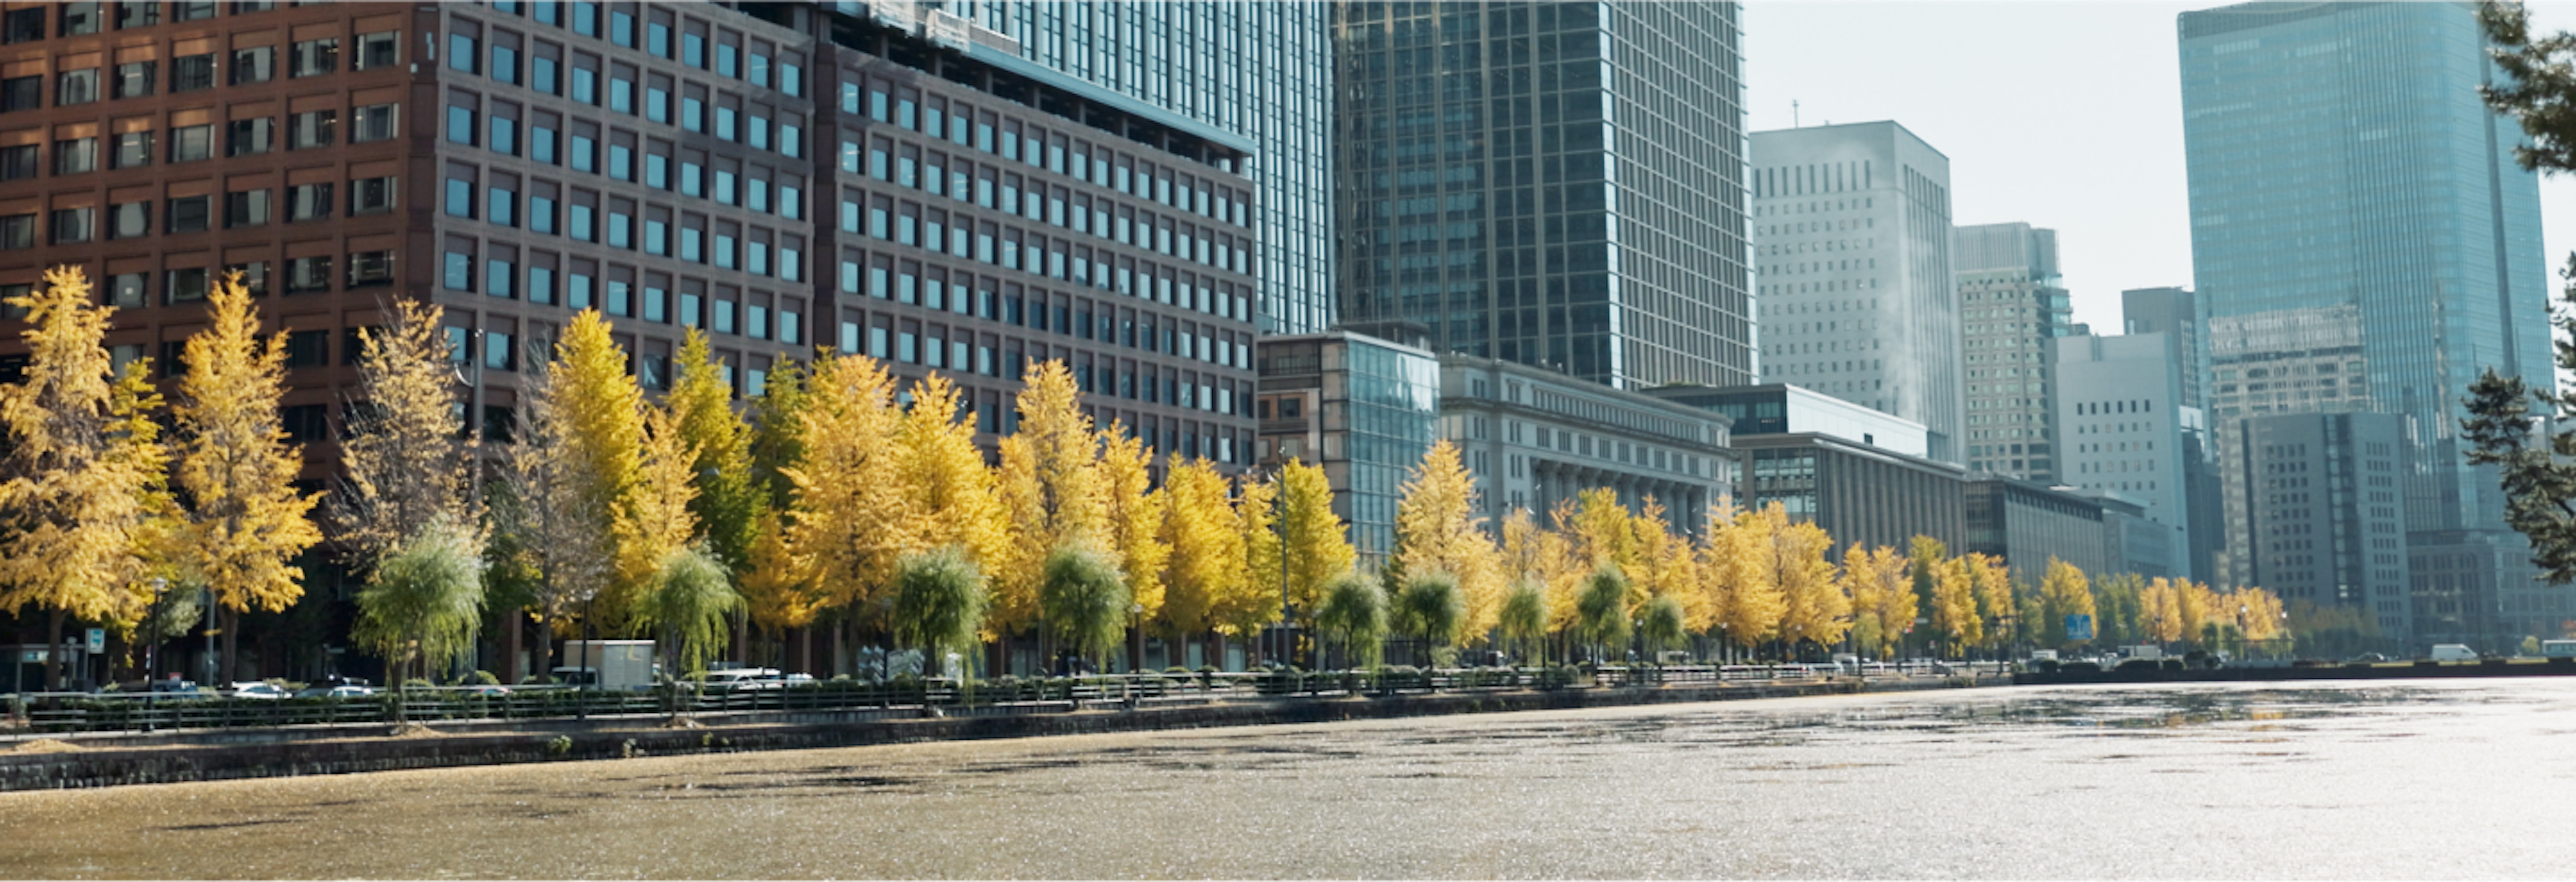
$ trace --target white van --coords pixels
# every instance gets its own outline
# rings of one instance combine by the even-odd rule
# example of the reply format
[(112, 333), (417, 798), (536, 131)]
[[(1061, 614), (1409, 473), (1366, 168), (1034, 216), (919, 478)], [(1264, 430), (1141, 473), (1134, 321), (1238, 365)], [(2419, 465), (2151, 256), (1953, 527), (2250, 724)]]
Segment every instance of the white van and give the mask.
[(2477, 652), (2464, 644), (2439, 644), (2432, 646), (2430, 656), (2432, 660), (2440, 662), (2476, 661), (2480, 658)]

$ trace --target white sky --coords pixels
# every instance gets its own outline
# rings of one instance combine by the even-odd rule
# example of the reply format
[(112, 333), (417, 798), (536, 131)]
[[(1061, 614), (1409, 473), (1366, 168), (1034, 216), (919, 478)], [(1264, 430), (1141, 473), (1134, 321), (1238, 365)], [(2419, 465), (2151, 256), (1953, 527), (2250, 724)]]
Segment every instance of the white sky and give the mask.
[[(1792, 126), (1792, 101), (1804, 124), (1897, 120), (1950, 158), (1954, 221), (1961, 225), (2018, 221), (2058, 230), (2063, 276), (2072, 293), (2077, 321), (2091, 323), (2096, 333), (2118, 333), (2121, 289), (2192, 284), (2175, 17), (2180, 11), (2229, 5), (2215, 2), (1748, 2), (1744, 18), (1750, 124), (1755, 132)], [(2576, 242), (2576, 177), (2544, 178), (2542, 196), (2551, 291)], [(2535, 31), (2576, 30), (2576, 0), (2532, 2)]]

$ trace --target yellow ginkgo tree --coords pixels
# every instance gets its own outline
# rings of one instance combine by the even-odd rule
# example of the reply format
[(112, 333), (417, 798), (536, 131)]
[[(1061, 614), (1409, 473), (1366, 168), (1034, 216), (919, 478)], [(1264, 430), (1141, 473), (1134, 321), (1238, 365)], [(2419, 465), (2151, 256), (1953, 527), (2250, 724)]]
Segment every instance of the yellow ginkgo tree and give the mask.
[(232, 677), (238, 650), (238, 617), (253, 608), (280, 612), (302, 596), (302, 571), (293, 561), (322, 538), (308, 514), (320, 497), (299, 492), (294, 483), (303, 465), (300, 449), (288, 440), (279, 411), (285, 378), (285, 333), (260, 337), (258, 314), (237, 273), (213, 284), (208, 296), (208, 326), (185, 343), (185, 369), (172, 410), (180, 447), (175, 482), (186, 498), (187, 520), (198, 567), (224, 618), (221, 677)]

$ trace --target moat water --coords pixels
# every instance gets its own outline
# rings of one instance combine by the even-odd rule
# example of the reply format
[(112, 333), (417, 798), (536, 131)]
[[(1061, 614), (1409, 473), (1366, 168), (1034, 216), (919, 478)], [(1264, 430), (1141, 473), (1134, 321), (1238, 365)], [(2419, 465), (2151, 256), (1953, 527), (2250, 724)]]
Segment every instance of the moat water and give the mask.
[(2568, 878), (2576, 867), (2576, 681), (2546, 679), (2312, 685), (2012, 688), (552, 764), (0, 795), (0, 877), (1101, 877)]

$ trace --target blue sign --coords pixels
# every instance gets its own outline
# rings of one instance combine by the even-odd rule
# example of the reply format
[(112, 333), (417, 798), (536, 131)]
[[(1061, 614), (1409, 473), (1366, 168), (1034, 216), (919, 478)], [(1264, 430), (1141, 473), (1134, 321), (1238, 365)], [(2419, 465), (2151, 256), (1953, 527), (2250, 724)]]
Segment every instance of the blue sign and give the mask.
[(2094, 639), (2095, 635), (2092, 616), (2087, 614), (2070, 614), (2065, 617), (2065, 628), (2068, 641), (2084, 641)]

